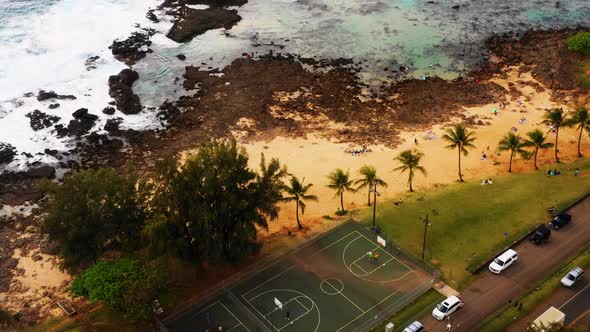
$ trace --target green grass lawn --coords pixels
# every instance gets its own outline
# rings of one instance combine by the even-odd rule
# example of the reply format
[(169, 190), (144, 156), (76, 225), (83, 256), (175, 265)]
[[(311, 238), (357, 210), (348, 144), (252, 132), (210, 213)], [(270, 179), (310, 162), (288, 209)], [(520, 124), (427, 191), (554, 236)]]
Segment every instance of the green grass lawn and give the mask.
[(585, 58), (579, 65), (576, 72), (578, 84), (581, 87), (585, 88), (590, 89), (590, 76), (587, 71), (590, 71), (590, 56), (586, 56)]
[(431, 289), (426, 292), (393, 316), (383, 322), (371, 331), (378, 332), (385, 331), (385, 325), (390, 322), (394, 323), (395, 327), (394, 331), (400, 331), (413, 321), (418, 320), (425, 315), (439, 302), (445, 297), (433, 289)]
[(552, 275), (531, 292), (517, 302), (523, 303), (522, 310), (517, 310), (511, 305), (503, 306), (494, 316), (489, 319), (482, 325), (481, 332), (490, 332), (501, 331), (515, 321), (525, 316), (533, 310), (540, 303), (554, 292), (557, 288), (562, 287), (560, 281), (563, 276), (574, 267), (579, 266), (583, 268), (590, 266), (590, 250), (587, 250), (569, 262), (564, 264)]
[[(590, 190), (590, 160), (584, 159), (570, 164), (550, 165), (546, 168), (559, 168), (563, 174), (548, 178), (543, 170), (518, 174), (509, 174), (496, 177), (492, 185), (483, 186), (477, 181), (451, 184), (431, 190), (404, 195), (402, 204), (398, 206), (393, 204), (393, 200), (379, 202), (376, 222), (399, 246), (421, 257), (423, 230), (423, 224), (419, 218), (429, 213), (431, 224), (428, 231), (426, 258), (442, 272), (444, 280), (453, 287), (461, 289), (468, 284), (472, 277), (471, 270), (488, 259), (509, 243), (521, 237), (536, 225), (548, 220), (547, 208), (553, 206), (561, 209)], [(371, 223), (372, 212), (367, 209), (361, 213), (362, 221)], [(567, 167), (580, 167), (582, 176), (576, 177)]]

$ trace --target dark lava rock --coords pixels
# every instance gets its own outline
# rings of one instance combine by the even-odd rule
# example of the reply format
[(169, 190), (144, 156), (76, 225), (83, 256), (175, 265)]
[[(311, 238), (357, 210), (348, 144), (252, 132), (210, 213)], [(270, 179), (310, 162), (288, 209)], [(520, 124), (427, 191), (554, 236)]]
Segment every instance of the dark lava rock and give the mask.
[(56, 93), (53, 91), (48, 91), (40, 90), (37, 96), (37, 101), (42, 101), (50, 99), (73, 100), (77, 99), (76, 98), (75, 96), (71, 95), (60, 95)]
[(54, 149), (55, 150), (49, 149), (44, 149), (44, 153), (48, 155), (55, 156), (59, 153), (59, 151)]
[(76, 111), (72, 114), (75, 119), (70, 121), (67, 128), (69, 135), (80, 136), (87, 133), (94, 126), (95, 122), (98, 118), (98, 116), (93, 114), (88, 113), (88, 109), (82, 108)]
[(112, 53), (118, 60), (131, 64), (144, 57), (150, 52), (149, 47), (152, 43), (149, 39), (156, 31), (152, 29), (144, 29), (141, 31), (133, 32), (126, 40), (115, 40), (109, 48), (111, 49)]
[(65, 125), (61, 124), (58, 124), (54, 126), (54, 130), (53, 131), (56, 135), (58, 138), (62, 138), (66, 136), (68, 136), (69, 133), (67, 128)]
[(102, 111), (103, 114), (111, 115), (115, 113), (115, 108), (111, 107), (105, 107)]
[(100, 146), (108, 149), (112, 151), (116, 151), (122, 148), (124, 144), (121, 140), (117, 139), (109, 139), (108, 135), (102, 134), (98, 134), (97, 132), (93, 132), (88, 135), (87, 140), (88, 143), (95, 147)]
[(104, 129), (105, 130), (108, 132), (115, 132), (119, 130), (119, 126), (122, 121), (122, 119), (120, 118), (117, 118), (113, 119), (108, 119), (105, 124)]
[(36, 131), (49, 127), (53, 125), (58, 122), (61, 118), (57, 116), (52, 116), (38, 110), (34, 110), (34, 111), (24, 115), (30, 119), (30, 125), (33, 130)]
[(229, 10), (216, 6), (202, 10), (198, 10), (187, 7), (181, 7), (177, 18), (167, 35), (168, 38), (180, 43), (190, 41), (193, 37), (204, 33), (209, 30), (222, 28), (229, 29), (242, 19), (235, 10)]
[(115, 101), (117, 108), (118, 109), (125, 114), (138, 114), (142, 109), (139, 97), (133, 93), (132, 86), (133, 84), (139, 77), (138, 73), (129, 69), (124, 69), (117, 75), (110, 76), (108, 81), (109, 89), (109, 95), (116, 100)]
[(48, 166), (43, 166), (35, 168), (31, 168), (27, 171), (27, 175), (34, 178), (44, 178), (51, 179), (55, 177), (55, 175), (56, 171), (54, 167)]
[(48, 108), (51, 109), (55, 109), (60, 107), (60, 104), (58, 103), (53, 103), (55, 104), (50, 104)]
[(245, 0), (187, 0), (185, 4), (194, 5), (198, 5), (198, 4), (211, 6), (212, 7), (217, 6), (221, 7), (236, 6), (241, 6), (247, 3), (249, 1)]
[(16, 154), (16, 148), (9, 144), (0, 142), (0, 164), (4, 164), (9, 163), (13, 160)]
[(72, 116), (77, 119), (82, 117), (88, 114), (88, 109), (84, 108), (81, 108), (72, 113)]
[(154, 10), (152, 9), (147, 12), (146, 17), (147, 18), (151, 21), (155, 23), (159, 23), (160, 20), (157, 17), (154, 13)]
[(178, 54), (176, 57), (180, 60), (184, 61), (185, 59), (186, 61), (186, 56), (183, 54)]

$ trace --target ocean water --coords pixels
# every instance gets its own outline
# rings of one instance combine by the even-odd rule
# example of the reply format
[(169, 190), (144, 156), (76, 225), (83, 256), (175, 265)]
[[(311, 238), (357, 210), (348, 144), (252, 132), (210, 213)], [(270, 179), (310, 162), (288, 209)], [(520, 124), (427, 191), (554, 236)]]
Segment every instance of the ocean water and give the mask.
[[(0, 141), (12, 144), (21, 152), (33, 154), (35, 159), (50, 163), (56, 161), (53, 157), (37, 154), (47, 149), (68, 150), (72, 143), (69, 139), (58, 139), (49, 129), (33, 132), (25, 115), (35, 109), (61, 117), (64, 124), (68, 123), (74, 110), (83, 106), (100, 117), (96, 127), (101, 129), (108, 117), (100, 112), (109, 102), (107, 83), (108, 76), (119, 72), (125, 65), (115, 60), (108, 49), (113, 39), (128, 36), (138, 26), (157, 29), (158, 33), (152, 37), (152, 52), (133, 67), (141, 76), (134, 89), (145, 106), (156, 106), (166, 99), (177, 99), (183, 92), (180, 83), (174, 83), (175, 78), (181, 78), (185, 66), (192, 64), (204, 68), (223, 68), (244, 53), (282, 52), (317, 58), (351, 58), (363, 64), (360, 79), (377, 87), (383, 81), (399, 78), (399, 74), (393, 71), (404, 65), (414, 77), (437, 75), (451, 79), (486, 58), (482, 42), (493, 34), (537, 28), (557, 28), (589, 23), (590, 0), (553, 1), (545, 0), (439, 0), (432, 3), (422, 0), (253, 0), (236, 9), (243, 18), (232, 30), (211, 30), (187, 43), (178, 44), (166, 38), (165, 34), (171, 25), (171, 18), (155, 12), (162, 21), (156, 25), (145, 18), (146, 11), (157, 6), (158, 0), (0, 0)], [(126, 116), (118, 112), (115, 116), (124, 118), (123, 127), (141, 130), (160, 127), (154, 111), (146, 110), (139, 114)], [(61, 108), (49, 110), (50, 101), (42, 102), (22, 96), (27, 92), (37, 93), (39, 89), (53, 90), (61, 94), (73, 94), (79, 98), (74, 101), (59, 101)], [(84, 63), (88, 56), (101, 56), (94, 70), (88, 71)], [(27, 158), (21, 155), (8, 168), (24, 168)], [(181, 53), (187, 56), (187, 61), (180, 61), (175, 56)]]

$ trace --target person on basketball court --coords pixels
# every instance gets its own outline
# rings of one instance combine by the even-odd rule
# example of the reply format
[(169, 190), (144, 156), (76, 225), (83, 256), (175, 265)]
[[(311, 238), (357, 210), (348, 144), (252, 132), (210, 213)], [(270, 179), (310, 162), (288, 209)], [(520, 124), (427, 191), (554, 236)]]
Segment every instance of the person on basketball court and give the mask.
[(373, 253), (369, 251), (368, 254), (369, 260), (371, 263), (374, 259), (374, 255)]
[(378, 260), (379, 256), (379, 254), (378, 253), (374, 253), (374, 257), (373, 260), (376, 261)]
[(290, 320), (290, 312), (288, 310), (285, 312), (286, 316), (286, 320)]

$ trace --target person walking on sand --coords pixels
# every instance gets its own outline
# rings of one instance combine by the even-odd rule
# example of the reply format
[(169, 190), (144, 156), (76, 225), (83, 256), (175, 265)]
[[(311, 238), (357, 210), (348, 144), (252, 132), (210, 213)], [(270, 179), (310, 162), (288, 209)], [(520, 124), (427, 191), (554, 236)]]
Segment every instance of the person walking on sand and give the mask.
[(418, 141), (416, 137), (414, 140), (415, 145), (418, 145)]

